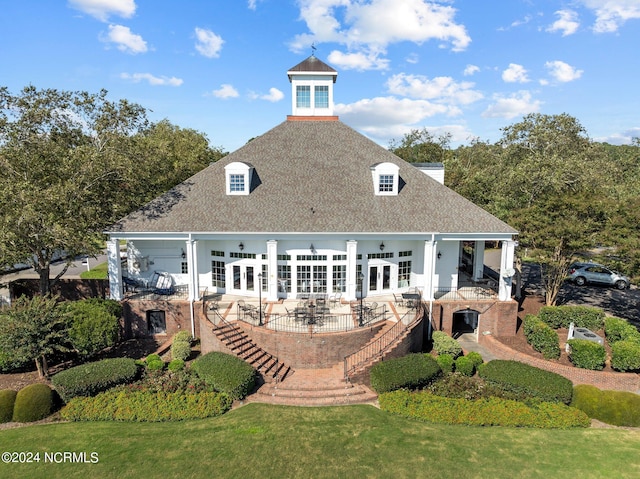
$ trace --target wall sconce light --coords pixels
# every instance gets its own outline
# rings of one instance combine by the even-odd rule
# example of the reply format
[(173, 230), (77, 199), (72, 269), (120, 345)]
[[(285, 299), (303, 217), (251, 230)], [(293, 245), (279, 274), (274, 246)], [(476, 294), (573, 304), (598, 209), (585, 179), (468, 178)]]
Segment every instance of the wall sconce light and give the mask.
[(439, 251), (437, 254), (437, 259), (441, 259), (442, 255), (441, 251), (440, 253)]
[(311, 243), (309, 248), (312, 253), (315, 252), (315, 248), (313, 244), (314, 243)]
[(239, 250), (242, 251), (243, 251), (244, 247), (244, 245), (241, 241), (238, 246)]
[(383, 251), (385, 247), (384, 243), (382, 241), (379, 247), (380, 249), (380, 251)]
[(181, 258), (184, 259), (186, 258), (186, 254), (183, 248), (181, 248)]

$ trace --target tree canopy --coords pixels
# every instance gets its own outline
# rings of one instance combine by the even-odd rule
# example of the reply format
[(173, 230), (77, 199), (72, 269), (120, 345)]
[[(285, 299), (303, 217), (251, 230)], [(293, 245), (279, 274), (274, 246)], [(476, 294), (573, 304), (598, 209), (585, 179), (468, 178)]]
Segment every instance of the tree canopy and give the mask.
[(97, 254), (103, 247), (102, 230), (118, 219), (220, 158), (224, 154), (220, 149), (210, 148), (206, 137), (192, 130), (178, 128), (165, 121), (155, 124), (149, 123), (145, 108), (126, 100), (110, 101), (105, 90), (96, 93), (59, 91), (28, 86), (15, 96), (5, 88), (0, 88), (0, 170), (4, 171), (0, 179), (0, 265), (28, 263), (40, 274), (40, 292), (45, 295), (50, 289), (50, 263), (57, 255), (64, 254), (71, 260), (79, 254)]

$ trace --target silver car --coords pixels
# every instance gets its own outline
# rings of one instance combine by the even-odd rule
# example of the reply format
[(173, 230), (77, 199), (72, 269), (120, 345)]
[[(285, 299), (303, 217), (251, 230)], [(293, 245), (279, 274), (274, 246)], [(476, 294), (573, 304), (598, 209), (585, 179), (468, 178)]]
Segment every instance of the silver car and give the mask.
[(603, 265), (591, 262), (585, 263), (575, 263), (570, 266), (569, 273), (569, 279), (579, 286), (582, 286), (588, 283), (614, 286), (618, 289), (622, 290), (630, 287), (630, 282), (627, 277), (607, 268)]

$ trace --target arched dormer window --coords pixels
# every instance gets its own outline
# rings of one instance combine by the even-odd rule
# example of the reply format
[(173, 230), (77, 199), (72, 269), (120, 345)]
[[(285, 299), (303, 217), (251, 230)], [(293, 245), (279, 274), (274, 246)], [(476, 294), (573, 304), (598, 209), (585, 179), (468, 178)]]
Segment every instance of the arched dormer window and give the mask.
[(393, 163), (387, 162), (378, 163), (371, 166), (372, 176), (374, 187), (374, 191), (375, 195), (384, 196), (393, 196), (398, 195), (399, 175), (399, 167)]
[(232, 162), (225, 166), (226, 184), (226, 195), (248, 195), (250, 192), (251, 183), (254, 167), (250, 164), (242, 162)]

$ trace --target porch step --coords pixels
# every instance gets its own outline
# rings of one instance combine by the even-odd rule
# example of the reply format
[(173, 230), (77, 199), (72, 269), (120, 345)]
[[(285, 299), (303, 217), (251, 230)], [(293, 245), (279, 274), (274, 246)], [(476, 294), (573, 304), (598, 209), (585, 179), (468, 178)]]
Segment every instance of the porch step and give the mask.
[(215, 335), (237, 356), (252, 365), (263, 377), (266, 383), (273, 380), (281, 380), (290, 375), (293, 371), (290, 367), (283, 363), (266, 351), (261, 348), (240, 328), (230, 323), (225, 322), (219, 325), (214, 326), (212, 330)]

